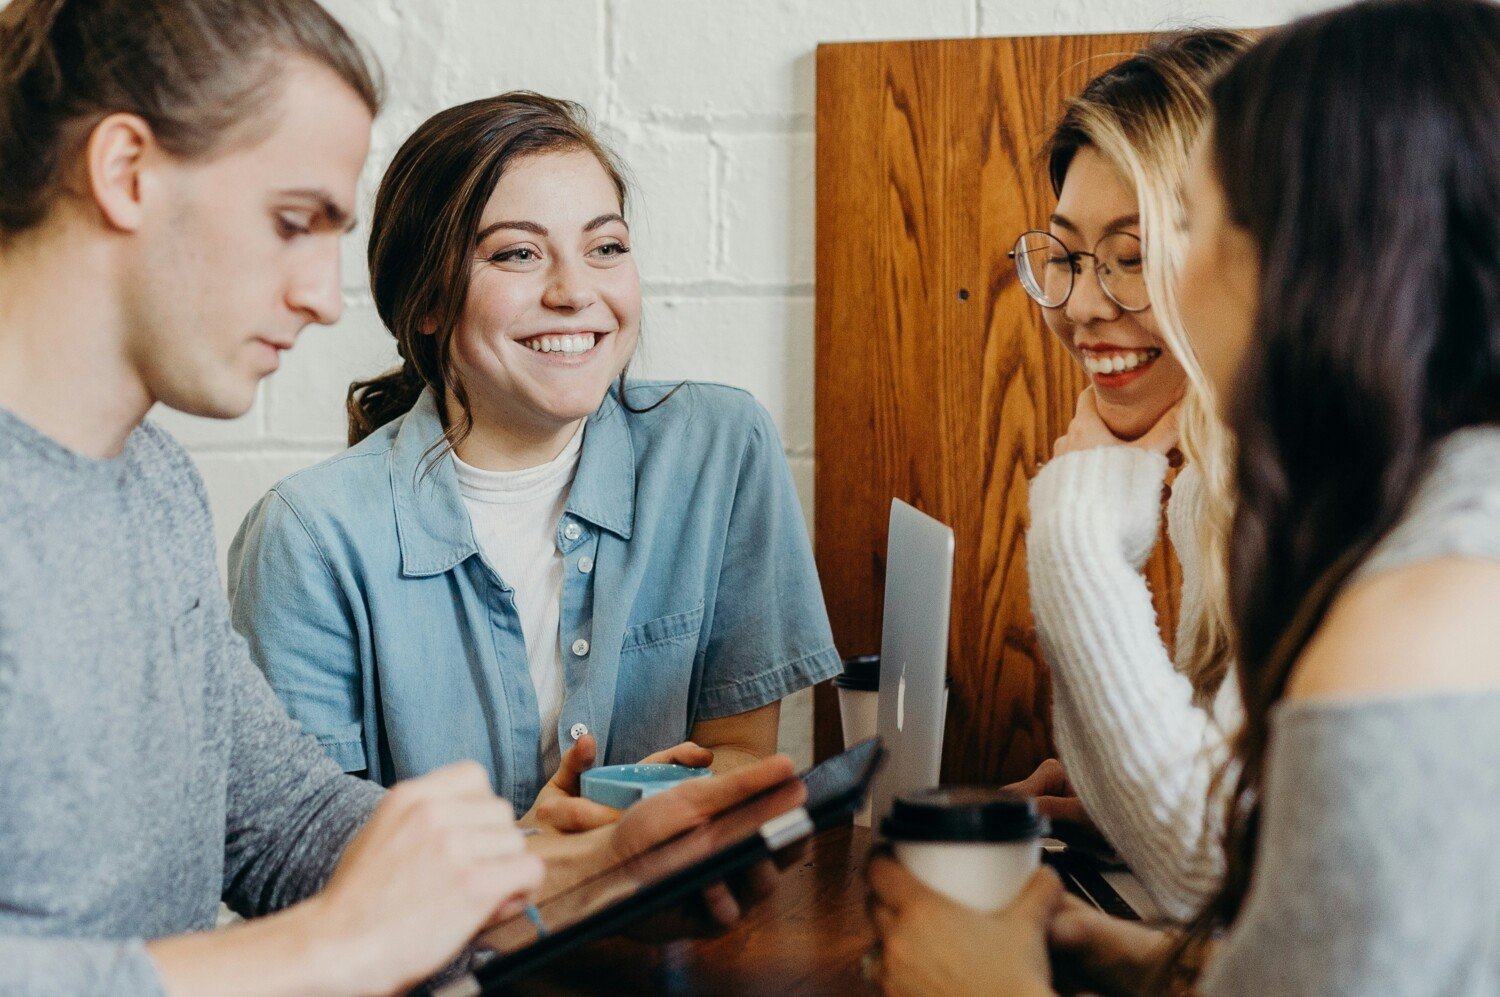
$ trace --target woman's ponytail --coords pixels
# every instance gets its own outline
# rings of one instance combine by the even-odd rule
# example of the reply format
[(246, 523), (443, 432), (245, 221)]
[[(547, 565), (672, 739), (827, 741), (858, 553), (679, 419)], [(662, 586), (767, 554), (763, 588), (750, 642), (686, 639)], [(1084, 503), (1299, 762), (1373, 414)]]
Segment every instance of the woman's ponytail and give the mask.
[(348, 418), (348, 445), (352, 446), (360, 442), (388, 423), (410, 411), (427, 385), (409, 360), (401, 366), (366, 380), (353, 382), (348, 391), (346, 406)]

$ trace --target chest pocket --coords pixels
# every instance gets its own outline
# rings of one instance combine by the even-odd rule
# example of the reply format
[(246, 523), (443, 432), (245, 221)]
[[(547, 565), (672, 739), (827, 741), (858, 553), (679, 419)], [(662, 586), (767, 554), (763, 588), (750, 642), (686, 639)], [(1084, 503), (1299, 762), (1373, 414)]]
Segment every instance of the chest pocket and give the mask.
[(667, 615), (629, 627), (624, 633), (621, 648), (622, 660), (628, 655), (640, 660), (643, 655), (646, 660), (679, 663), (690, 666), (696, 653), (705, 605), (701, 602), (692, 609)]
[(702, 602), (692, 609), (663, 616), (629, 627), (623, 634), (608, 760), (612, 763), (631, 763), (686, 739), (695, 712), (690, 701), (698, 685), (696, 669), (704, 606)]

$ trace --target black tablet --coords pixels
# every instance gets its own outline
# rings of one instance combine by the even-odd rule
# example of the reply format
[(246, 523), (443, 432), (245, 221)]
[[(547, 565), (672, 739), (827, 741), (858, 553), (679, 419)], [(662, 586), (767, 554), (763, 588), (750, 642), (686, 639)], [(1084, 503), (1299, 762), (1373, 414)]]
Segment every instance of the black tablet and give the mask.
[(638, 921), (681, 902), (708, 886), (746, 869), (819, 831), (850, 819), (863, 800), (884, 752), (873, 738), (809, 770), (800, 777), (808, 792), (802, 806), (787, 806), (785, 783), (748, 799), (695, 828), (537, 903), (534, 915), (512, 918), (481, 936), (468, 974), (437, 989), (435, 997), (455, 997), (494, 992), (582, 944), (619, 933)]

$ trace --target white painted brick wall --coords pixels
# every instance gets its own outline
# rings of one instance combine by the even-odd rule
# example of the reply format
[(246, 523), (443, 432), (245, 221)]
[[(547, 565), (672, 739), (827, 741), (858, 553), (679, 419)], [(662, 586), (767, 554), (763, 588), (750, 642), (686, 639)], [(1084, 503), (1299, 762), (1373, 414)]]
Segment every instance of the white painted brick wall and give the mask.
[[(375, 183), (401, 141), (423, 118), (451, 103), (511, 88), (528, 88), (585, 102), (595, 113), (639, 184), (632, 212), (648, 300), (641, 374), (720, 380), (749, 389), (769, 408), (782, 432), (805, 509), (811, 521), (814, 48), (820, 41), (1156, 29), (1192, 24), (1270, 25), (1327, 2), (1308, 0), (760, 0), (326, 0), (328, 6), (375, 50), (387, 72), (390, 102), (378, 126), (362, 193), (367, 213)], [(215, 424), (161, 412), (158, 417), (189, 444), (208, 482), (222, 554), (247, 509), (280, 476), (339, 450), (343, 439), (342, 404), (348, 382), (382, 368), (395, 354), (373, 311), (365, 285), (363, 236), (355, 234), (346, 245), (347, 312), (337, 328), (312, 330), (263, 389), (256, 409), (244, 419)], [(810, 698), (799, 695), (784, 712), (783, 743), (802, 759), (809, 755)]]

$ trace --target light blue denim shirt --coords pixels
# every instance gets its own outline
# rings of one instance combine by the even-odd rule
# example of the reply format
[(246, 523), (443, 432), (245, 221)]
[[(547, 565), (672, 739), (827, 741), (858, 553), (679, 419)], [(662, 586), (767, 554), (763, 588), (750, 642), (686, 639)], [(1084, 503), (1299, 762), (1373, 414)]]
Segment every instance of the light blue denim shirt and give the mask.
[[(428, 391), (413, 410), (342, 454), (284, 479), (249, 513), (229, 552), (229, 583), (235, 623), (289, 711), (340, 765), (387, 785), (460, 759), (475, 759), (489, 768), (497, 792), (527, 810), (544, 782), (538, 709), (513, 592), (480, 553), (449, 454), (431, 449), (442, 437), (434, 396)], [(835, 674), (839, 666), (802, 516), (777, 433), (764, 409), (744, 391), (694, 382), (648, 413), (629, 413), (612, 390), (586, 427), (580, 462), (555, 538), (565, 561), (559, 636), (566, 665), (566, 694), (557, 734), (563, 751), (586, 732), (598, 738), (602, 763), (629, 763), (684, 740), (695, 722), (751, 711)], [(641, 408), (663, 397), (670, 384), (632, 382), (630, 404)]]

